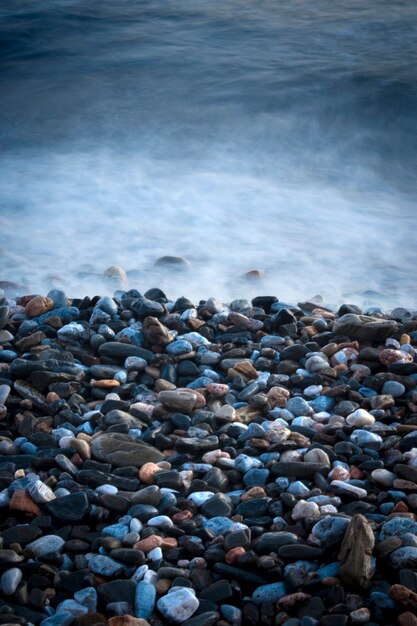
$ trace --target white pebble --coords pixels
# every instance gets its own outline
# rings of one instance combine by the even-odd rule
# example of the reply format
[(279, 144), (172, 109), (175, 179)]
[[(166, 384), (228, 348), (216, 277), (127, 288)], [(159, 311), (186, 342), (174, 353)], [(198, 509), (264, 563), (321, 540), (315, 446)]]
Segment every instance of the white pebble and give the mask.
[(345, 422), (351, 426), (357, 427), (372, 426), (375, 422), (375, 417), (365, 410), (366, 409), (359, 408), (348, 416)]
[(331, 482), (331, 486), (336, 487), (343, 490), (343, 491), (350, 492), (358, 496), (359, 497), (363, 498), (367, 496), (367, 492), (366, 490), (359, 487), (357, 487), (348, 483), (345, 483), (340, 480), (334, 480)]

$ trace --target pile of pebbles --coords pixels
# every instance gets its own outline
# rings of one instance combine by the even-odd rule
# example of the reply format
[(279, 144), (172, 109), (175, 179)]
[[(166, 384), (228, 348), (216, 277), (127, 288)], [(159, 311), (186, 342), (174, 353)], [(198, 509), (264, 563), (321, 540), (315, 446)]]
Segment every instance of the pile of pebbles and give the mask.
[(136, 626), (180, 624), (187, 626), (235, 625), (338, 626), (352, 624), (416, 626), (417, 622), (417, 363), (417, 315), (405, 309), (362, 311), (353, 305), (343, 304), (337, 312), (327, 309), (318, 298), (292, 306), (266, 295), (225, 305), (211, 298), (196, 305), (183, 296), (173, 303), (157, 287), (141, 295), (137, 290), (117, 291), (113, 296), (70, 300), (63, 291), (12, 298), (6, 292), (0, 299), (0, 624), (40, 624), (44, 626)]

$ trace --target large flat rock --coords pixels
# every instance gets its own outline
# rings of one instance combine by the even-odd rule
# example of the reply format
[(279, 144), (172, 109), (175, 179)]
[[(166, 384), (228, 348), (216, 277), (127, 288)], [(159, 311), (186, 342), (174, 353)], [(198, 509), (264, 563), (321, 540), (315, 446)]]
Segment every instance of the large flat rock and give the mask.
[(119, 467), (132, 466), (140, 467), (147, 462), (152, 462), (156, 463), (165, 459), (163, 454), (155, 448), (128, 435), (117, 433), (104, 433), (91, 441), (91, 449), (93, 457), (101, 461), (109, 463), (113, 466)]
[(346, 335), (352, 339), (373, 341), (386, 339), (388, 337), (393, 335), (398, 329), (397, 323), (393, 320), (378, 318), (370, 316), (347, 313), (338, 319), (334, 324), (333, 331), (334, 335)]

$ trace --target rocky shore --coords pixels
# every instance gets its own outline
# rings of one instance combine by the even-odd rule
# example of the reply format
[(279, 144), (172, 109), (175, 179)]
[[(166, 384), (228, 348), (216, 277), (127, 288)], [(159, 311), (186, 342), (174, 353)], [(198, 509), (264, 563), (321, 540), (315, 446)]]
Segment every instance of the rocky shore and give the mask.
[(187, 626), (343, 626), (352, 624), (417, 626), (417, 313), (404, 309), (363, 311), (350, 303), (332, 311), (318, 298), (291, 306), (269, 295), (224, 304), (211, 297), (196, 304), (184, 297), (171, 301), (160, 289), (116, 291), (113, 297), (74, 299), (56, 288), (46, 295), (16, 295), (6, 282), (0, 295), (0, 624), (30, 624), (46, 626), (158, 626), (180, 624)]

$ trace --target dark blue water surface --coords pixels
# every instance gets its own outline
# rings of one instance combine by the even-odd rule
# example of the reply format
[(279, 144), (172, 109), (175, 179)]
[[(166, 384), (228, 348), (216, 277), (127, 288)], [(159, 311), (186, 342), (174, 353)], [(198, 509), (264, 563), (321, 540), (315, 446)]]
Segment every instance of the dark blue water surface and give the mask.
[[(76, 277), (80, 269), (98, 273), (115, 263), (129, 270), (141, 270), (134, 286), (145, 289), (157, 280), (173, 295), (233, 297), (244, 288), (234, 278), (255, 267), (264, 273), (264, 285), (255, 289), (294, 299), (322, 292), (329, 301), (363, 298), (362, 291), (377, 291), (374, 299), (388, 304), (415, 305), (417, 233), (415, 216), (417, 145), (417, 4), (413, 1), (359, 0), (217, 1), (50, 0), (46, 1), (3, 0), (0, 6), (1, 82), (0, 123), (1, 147), (0, 219), (3, 278), (29, 282), (35, 290), (61, 283), (75, 290), (92, 289)], [(193, 271), (183, 278), (152, 273), (152, 263), (162, 254), (184, 255), (193, 262)]]

